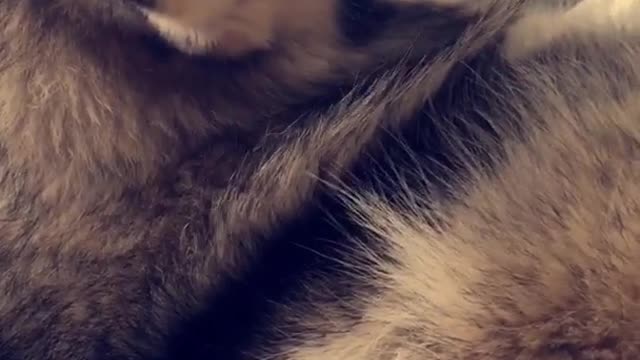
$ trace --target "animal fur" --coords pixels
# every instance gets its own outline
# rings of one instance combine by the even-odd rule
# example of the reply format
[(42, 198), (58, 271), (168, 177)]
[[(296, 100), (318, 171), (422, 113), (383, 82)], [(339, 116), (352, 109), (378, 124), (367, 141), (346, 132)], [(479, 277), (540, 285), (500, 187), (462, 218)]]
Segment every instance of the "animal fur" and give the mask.
[(190, 53), (200, 53), (208, 51), (229, 55), (241, 55), (255, 51), (269, 49), (279, 38), (293, 36), (306, 37), (308, 42), (333, 41), (337, 38), (334, 15), (338, 2), (334, 0), (326, 1), (291, 1), (281, 0), (259, 1), (243, 1), (227, 0), (217, 1), (195, 0), (160, 0), (153, 9), (147, 12), (151, 23), (178, 48)]
[[(190, 56), (172, 48), (176, 42), (131, 1), (51, 0), (0, 0), (0, 220), (0, 359), (120, 359), (165, 358), (173, 328), (207, 306), (225, 279), (240, 276), (262, 244), (281, 223), (291, 219), (312, 200), (323, 179), (339, 176), (386, 130), (397, 128), (439, 87), (453, 64), (475, 52), (497, 32), (508, 17), (498, 17), (475, 28), (479, 17), (425, 4), (397, 4), (375, 1), (362, 13), (349, 2), (337, 2), (330, 36), (308, 37), (315, 29), (299, 28), (257, 56), (229, 61)], [(366, 17), (382, 22), (383, 29), (372, 29)], [(334, 101), (333, 89), (347, 89), (347, 94)], [(370, 11), (378, 6), (395, 11), (385, 15)], [(429, 72), (416, 74), (416, 64), (429, 65)], [(339, 24), (338, 17), (345, 17), (348, 27)]]
[[(361, 250), (350, 256), (339, 278), (358, 290), (349, 299), (326, 293), (331, 287), (321, 275), (305, 284), (304, 299), (284, 307), (273, 329), (283, 340), (255, 358), (308, 360), (325, 359), (373, 360), (476, 359), (636, 359), (640, 353), (639, 243), (640, 170), (636, 167), (640, 148), (640, 33), (626, 27), (582, 28), (583, 22), (594, 23), (597, 19), (572, 16), (593, 6), (591, 14), (600, 17), (617, 4), (584, 1), (575, 8), (557, 8), (548, 15), (568, 22), (546, 22), (547, 29), (561, 36), (550, 38), (543, 32), (522, 32), (522, 27), (541, 20), (539, 11), (525, 13), (507, 32), (505, 46), (536, 43), (515, 59), (492, 63), (488, 72), (478, 73), (455, 94), (471, 94), (450, 112), (428, 114), (437, 122), (481, 118), (487, 120), (504, 143), (497, 148), (487, 140), (495, 137), (479, 134), (491, 161), (479, 161), (462, 138), (448, 138), (458, 151), (453, 154), (466, 171), (445, 189), (449, 197), (434, 189), (434, 183), (425, 180), (421, 186), (411, 186), (404, 178), (396, 178), (397, 192), (391, 196), (375, 191), (347, 190), (345, 199), (364, 230)], [(629, 12), (625, 19), (638, 19), (637, 2)], [(426, 171), (416, 162), (415, 172)], [(507, 48), (498, 52), (512, 54)]]
[[(324, 10), (334, 17), (305, 22), (284, 10), (267, 19), (234, 9), (248, 16), (241, 43), (218, 37), (221, 3), (185, 1), (186, 12), (141, 1), (55, 0), (0, 0), (0, 215), (0, 359), (349, 359), (582, 359), (633, 358), (638, 354), (635, 223), (637, 131), (640, 45), (634, 29), (607, 27), (587, 33), (572, 24), (572, 8), (564, 1), (545, 1), (563, 21), (550, 37), (522, 30), (535, 23), (528, 1), (412, 0), (326, 2)], [(349, 219), (360, 224), (355, 246), (347, 249), (336, 271), (304, 277), (296, 295), (265, 308), (267, 321), (245, 324), (255, 342), (241, 340), (237, 349), (217, 338), (235, 332), (223, 316), (252, 311), (224, 298), (236, 290), (230, 284), (246, 281), (261, 268), (262, 253), (276, 242), (290, 243), (298, 239), (276, 237), (286, 224), (304, 223), (303, 214), (321, 194), (345, 195)], [(378, 146), (387, 133), (425, 122), (447, 124), (467, 121), (475, 141), (444, 133), (454, 163), (463, 168), (445, 188), (420, 175), (418, 184), (399, 174), (434, 172), (417, 148), (408, 147), (414, 168), (381, 156), (393, 149)], [(348, 179), (350, 171), (370, 155), (387, 167), (387, 177), (373, 179), (392, 183), (392, 192), (365, 186), (339, 190), (324, 183)], [(487, 135), (471, 123), (477, 119), (492, 127)], [(295, 10), (282, 0), (273, 0), (278, 9)], [(209, 40), (190, 42), (193, 32)], [(189, 342), (174, 334), (185, 329)], [(212, 17), (200, 17), (201, 5)], [(477, 158), (478, 148), (490, 161)]]

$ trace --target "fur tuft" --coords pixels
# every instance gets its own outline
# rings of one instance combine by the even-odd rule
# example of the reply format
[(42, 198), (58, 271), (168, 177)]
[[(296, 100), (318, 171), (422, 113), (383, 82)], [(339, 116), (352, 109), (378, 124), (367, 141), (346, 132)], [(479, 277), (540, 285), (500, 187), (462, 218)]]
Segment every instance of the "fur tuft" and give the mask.
[[(471, 159), (463, 142), (458, 142), (458, 159), (466, 168), (465, 175), (457, 178), (452, 200), (433, 195), (433, 184), (425, 178), (421, 186), (400, 186), (393, 197), (376, 192), (347, 192), (346, 200), (364, 231), (358, 256), (349, 258), (346, 272), (340, 277), (377, 289), (360, 293), (355, 300), (324, 300), (312, 291), (305, 302), (284, 313), (290, 327), (298, 330), (272, 356), (258, 358), (308, 360), (333, 359), (365, 360), (384, 359), (411, 360), (438, 359), (634, 359), (640, 352), (640, 277), (637, 268), (640, 257), (640, 169), (636, 165), (640, 150), (640, 40), (633, 32), (614, 30), (607, 34), (568, 33), (560, 42), (552, 42), (516, 62), (505, 62), (499, 72), (471, 86), (483, 94), (478, 104), (489, 103), (489, 111), (474, 115), (475, 108), (438, 117), (436, 121), (451, 122), (450, 116), (483, 117), (505, 138), (502, 149), (494, 153), (493, 166), (481, 166)], [(400, 177), (396, 184), (408, 183)], [(493, 91), (482, 92), (489, 85)]]

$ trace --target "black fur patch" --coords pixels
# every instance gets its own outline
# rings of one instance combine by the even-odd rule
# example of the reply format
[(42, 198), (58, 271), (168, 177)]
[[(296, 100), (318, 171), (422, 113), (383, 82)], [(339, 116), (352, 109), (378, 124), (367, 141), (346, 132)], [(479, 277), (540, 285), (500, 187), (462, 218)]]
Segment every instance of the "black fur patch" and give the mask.
[(340, 29), (346, 40), (353, 46), (361, 46), (365, 45), (385, 28), (386, 23), (394, 14), (394, 8), (390, 5), (377, 0), (344, 0), (339, 3), (337, 18)]

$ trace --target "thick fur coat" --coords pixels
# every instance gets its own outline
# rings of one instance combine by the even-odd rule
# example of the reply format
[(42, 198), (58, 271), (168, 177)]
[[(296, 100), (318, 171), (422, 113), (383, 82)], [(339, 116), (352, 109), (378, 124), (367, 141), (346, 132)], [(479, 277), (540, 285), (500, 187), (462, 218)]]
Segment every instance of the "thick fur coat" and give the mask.
[[(321, 19), (279, 0), (266, 19), (233, 7), (254, 2), (183, 2), (157, 2), (66, 0), (0, 0), (0, 194), (0, 359), (354, 359), (629, 359), (638, 354), (636, 257), (640, 255), (635, 227), (638, 137), (640, 74), (640, 45), (632, 17), (595, 17), (567, 2), (431, 0), (333, 1), (321, 10), (333, 16)], [(223, 14), (251, 15), (239, 22), (219, 22)], [(598, 6), (597, 0), (584, 0), (576, 6)], [(630, 0), (626, 15), (639, 8)], [(599, 26), (575, 26), (588, 20)], [(542, 26), (551, 15), (557, 22)]]
[[(470, 94), (451, 113), (430, 112), (432, 121), (449, 122), (455, 119), (486, 119), (492, 131), (479, 132), (480, 148), (486, 150), (484, 160), (479, 160), (473, 146), (452, 138), (455, 159), (464, 171), (447, 184), (446, 197), (429, 179), (417, 186), (396, 176), (397, 191), (392, 196), (375, 191), (347, 191), (347, 203), (365, 231), (358, 257), (348, 257), (347, 270), (339, 276), (356, 284), (369, 284), (372, 288), (349, 299), (317, 293), (317, 289), (328, 289), (324, 279), (309, 283), (306, 299), (283, 311), (282, 328), (291, 330), (271, 358), (305, 360), (330, 359), (635, 359), (640, 353), (638, 274), (636, 269), (640, 254), (638, 225), (640, 197), (640, 173), (635, 165), (640, 149), (638, 134), (640, 122), (640, 35), (637, 31), (638, 2), (583, 2), (572, 8), (528, 12), (507, 29), (503, 64), (492, 63), (492, 74), (472, 74), (473, 80), (455, 94)], [(385, 246), (387, 251), (376, 251), (371, 241)], [(490, 140), (497, 134), (502, 142), (497, 148)], [(418, 160), (415, 172), (428, 172)]]

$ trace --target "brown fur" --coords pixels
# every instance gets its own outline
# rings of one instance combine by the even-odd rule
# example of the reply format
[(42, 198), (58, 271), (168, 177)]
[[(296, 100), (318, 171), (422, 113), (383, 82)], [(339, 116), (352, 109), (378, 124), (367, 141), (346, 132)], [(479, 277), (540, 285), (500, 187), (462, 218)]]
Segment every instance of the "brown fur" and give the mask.
[[(473, 53), (493, 36), (510, 17), (494, 15), (481, 26), (472, 26), (454, 47), (443, 46), (459, 35), (462, 27), (450, 25), (462, 19), (473, 25), (472, 18), (447, 18), (433, 23), (391, 21), (390, 27), (364, 46), (352, 47), (337, 38), (339, 34), (318, 37), (308, 44), (297, 38), (283, 39), (258, 57), (230, 63), (196, 58), (159, 46), (153, 28), (129, 1), (53, 0), (0, 0), (0, 291), (0, 359), (133, 359), (162, 355), (171, 326), (202, 308), (222, 277), (238, 272), (260, 245), (253, 239), (263, 237), (306, 204), (325, 175), (339, 176), (376, 138), (380, 130), (398, 127), (438, 88), (453, 64)], [(324, 93), (323, 84), (348, 84), (381, 65), (389, 66), (365, 92), (357, 88), (327, 110), (310, 111), (306, 102)], [(424, 56), (428, 71), (415, 73), (415, 60)]]
[(290, 37), (295, 37), (308, 43), (315, 43), (333, 41), (337, 38), (335, 23), (335, 15), (338, 4), (337, 0), (319, 1), (308, 0), (304, 1), (276, 0), (263, 1), (251, 0), (247, 1), (227, 0), (210, 1), (206, 0), (158, 0), (154, 11), (147, 11), (152, 23), (175, 44), (186, 51), (195, 53), (210, 51), (229, 56), (246, 54), (255, 51), (267, 49), (283, 41), (291, 41)]
[[(498, 77), (485, 74), (468, 89), (482, 94), (467, 105), (446, 114), (430, 114), (442, 121), (480, 116), (488, 120), (506, 139), (503, 150), (494, 154), (495, 168), (480, 167), (462, 141), (458, 149), (471, 176), (459, 179), (452, 201), (429, 195), (431, 187), (404, 187), (398, 202), (375, 192), (349, 192), (347, 199), (369, 237), (390, 248), (381, 254), (377, 247), (364, 247), (364, 261), (354, 257), (342, 279), (357, 279), (378, 288), (374, 294), (363, 292), (353, 300), (319, 301), (313, 290), (308, 293), (309, 301), (287, 306), (282, 313), (286, 323), (273, 326), (279, 331), (289, 329), (281, 346), (258, 358), (307, 360), (326, 359), (372, 360), (479, 359), (636, 359), (640, 354), (640, 278), (637, 265), (640, 260), (640, 173), (637, 162), (640, 144), (640, 33), (612, 28), (607, 31), (570, 32), (527, 53), (523, 59), (502, 65)], [(323, 289), (322, 281), (307, 283), (309, 289)], [(481, 104), (490, 104), (487, 112), (475, 113)], [(519, 32), (529, 38), (545, 34)], [(525, 130), (516, 135), (514, 128)]]

